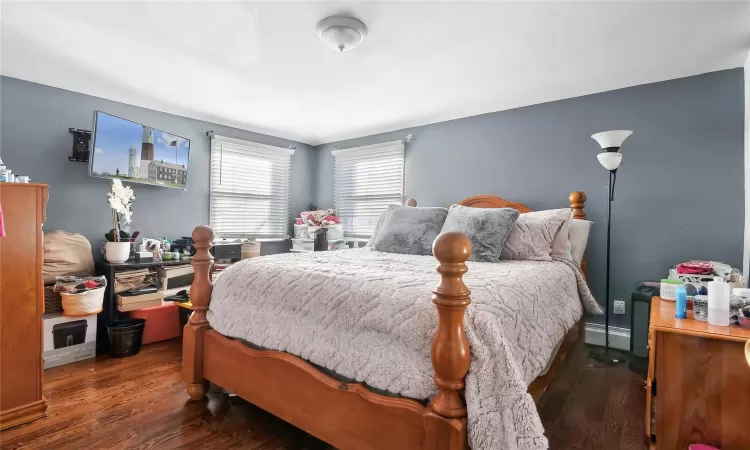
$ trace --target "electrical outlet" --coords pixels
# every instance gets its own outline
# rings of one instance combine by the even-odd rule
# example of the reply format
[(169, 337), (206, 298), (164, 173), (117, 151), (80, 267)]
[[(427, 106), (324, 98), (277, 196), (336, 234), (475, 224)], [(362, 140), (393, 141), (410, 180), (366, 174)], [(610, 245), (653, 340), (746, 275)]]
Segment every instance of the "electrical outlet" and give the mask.
[(626, 313), (625, 308), (625, 301), (621, 300), (615, 300), (614, 303), (614, 314), (624, 314)]

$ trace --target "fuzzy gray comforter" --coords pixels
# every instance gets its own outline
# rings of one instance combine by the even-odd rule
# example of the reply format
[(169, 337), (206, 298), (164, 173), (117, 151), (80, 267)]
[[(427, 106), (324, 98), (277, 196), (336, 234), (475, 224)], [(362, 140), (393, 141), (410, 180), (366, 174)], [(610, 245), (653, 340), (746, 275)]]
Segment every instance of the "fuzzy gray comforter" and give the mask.
[[(366, 248), (342, 251), (276, 255), (246, 260), (230, 266), (216, 283), (208, 313), (209, 324), (223, 335), (243, 339), (261, 347), (288, 352), (347, 377), (380, 389), (417, 399), (429, 398), (436, 393), (430, 356), (431, 345), (437, 325), (437, 311), (431, 300), (431, 291), (439, 281), (434, 257), (382, 253)], [(465, 327), (471, 347), (471, 365), (465, 381), (470, 446), (474, 449), (544, 449), (548, 447), (541, 422), (527, 387), (543, 370), (557, 343), (584, 313), (601, 313), (578, 268), (571, 262), (504, 261), (500, 263), (467, 262), (468, 270), (463, 282), (471, 289), (472, 304), (466, 310)]]

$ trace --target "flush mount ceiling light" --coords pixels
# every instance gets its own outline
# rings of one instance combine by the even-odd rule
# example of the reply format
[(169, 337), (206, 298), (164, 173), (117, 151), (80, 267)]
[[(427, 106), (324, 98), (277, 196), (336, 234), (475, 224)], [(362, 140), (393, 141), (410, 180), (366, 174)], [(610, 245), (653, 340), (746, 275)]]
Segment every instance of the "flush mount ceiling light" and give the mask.
[(356, 47), (364, 40), (367, 35), (367, 28), (364, 23), (354, 18), (342, 16), (331, 16), (320, 21), (317, 26), (318, 35), (322, 41), (332, 48), (341, 52), (350, 50)]

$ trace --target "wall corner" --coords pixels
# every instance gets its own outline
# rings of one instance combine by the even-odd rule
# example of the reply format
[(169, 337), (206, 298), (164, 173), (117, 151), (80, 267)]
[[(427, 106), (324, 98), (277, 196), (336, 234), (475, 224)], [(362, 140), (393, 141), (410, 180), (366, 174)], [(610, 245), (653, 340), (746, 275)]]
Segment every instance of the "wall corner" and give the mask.
[(744, 102), (745, 106), (744, 129), (744, 163), (745, 167), (744, 174), (745, 206), (745, 217), (743, 259), (743, 272), (746, 285), (750, 274), (750, 51), (744, 65)]

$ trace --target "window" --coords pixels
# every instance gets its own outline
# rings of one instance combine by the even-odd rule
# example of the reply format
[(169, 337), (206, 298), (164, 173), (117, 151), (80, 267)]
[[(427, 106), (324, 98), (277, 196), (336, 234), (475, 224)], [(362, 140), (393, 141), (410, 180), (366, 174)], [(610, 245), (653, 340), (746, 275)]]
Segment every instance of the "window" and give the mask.
[(367, 237), (371, 235), (380, 215), (391, 204), (403, 204), (404, 166), (404, 146), (402, 140), (386, 143), (333, 151), (334, 159), (334, 207), (343, 224), (346, 235), (350, 237)]
[(290, 221), (290, 185), (291, 157), (294, 151), (221, 136), (213, 135), (211, 143), (210, 208), (210, 223), (218, 237), (253, 237), (261, 239), (285, 239), (289, 237), (288, 233)]

